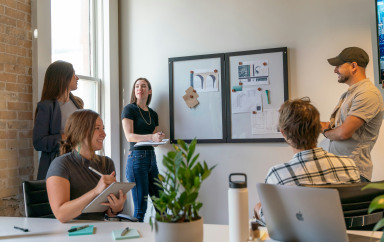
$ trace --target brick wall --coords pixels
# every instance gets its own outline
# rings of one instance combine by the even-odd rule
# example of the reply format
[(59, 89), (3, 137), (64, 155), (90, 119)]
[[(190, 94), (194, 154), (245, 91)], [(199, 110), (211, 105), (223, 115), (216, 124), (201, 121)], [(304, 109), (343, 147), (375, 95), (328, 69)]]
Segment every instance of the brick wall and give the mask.
[(32, 130), (33, 124), (32, 117), (33, 113), (32, 108), (32, 42), (31, 19), (31, 0), (0, 0), (0, 216), (21, 216), (24, 212), (23, 206), (21, 182), (24, 180), (31, 180), (33, 177), (33, 162)]

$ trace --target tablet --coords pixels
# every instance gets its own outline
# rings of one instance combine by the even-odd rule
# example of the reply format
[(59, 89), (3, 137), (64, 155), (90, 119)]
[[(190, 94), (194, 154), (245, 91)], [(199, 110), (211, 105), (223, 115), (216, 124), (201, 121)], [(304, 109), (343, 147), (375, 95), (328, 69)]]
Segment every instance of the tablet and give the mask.
[(117, 197), (119, 197), (119, 190), (122, 190), (124, 194), (126, 193), (133, 188), (136, 184), (137, 183), (119, 182), (114, 182), (88, 204), (82, 211), (82, 213), (84, 213), (105, 212), (106, 211), (108, 207), (100, 204), (101, 203), (108, 202), (107, 196), (112, 193)]

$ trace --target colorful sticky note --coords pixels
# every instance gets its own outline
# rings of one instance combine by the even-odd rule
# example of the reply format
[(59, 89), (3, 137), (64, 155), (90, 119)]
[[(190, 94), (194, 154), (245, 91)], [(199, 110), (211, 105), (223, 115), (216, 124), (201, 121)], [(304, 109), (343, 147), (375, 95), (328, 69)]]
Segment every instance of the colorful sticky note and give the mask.
[(124, 229), (120, 229), (122, 230), (114, 230), (112, 231), (112, 235), (114, 239), (115, 240), (119, 240), (135, 238), (140, 238), (140, 236), (139, 232), (135, 229), (131, 229), (123, 236), (121, 236), (121, 234)]
[(234, 89), (236, 91), (242, 91), (242, 86), (240, 85), (236, 86), (233, 86), (232, 89)]
[[(88, 227), (77, 231), (71, 232), (70, 231), (68, 235), (70, 236), (87, 235), (93, 234), (94, 230), (94, 226), (92, 225), (91, 225)], [(81, 226), (72, 226), (71, 229), (74, 228), (79, 227)]]

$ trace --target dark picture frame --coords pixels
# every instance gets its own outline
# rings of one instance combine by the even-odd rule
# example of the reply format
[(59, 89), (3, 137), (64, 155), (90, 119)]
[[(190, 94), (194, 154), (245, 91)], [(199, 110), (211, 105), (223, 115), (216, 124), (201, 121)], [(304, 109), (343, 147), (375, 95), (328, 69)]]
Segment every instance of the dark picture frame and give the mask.
[[(252, 114), (245, 113), (235, 114), (233, 112), (231, 104), (232, 93), (233, 85), (237, 85), (235, 83), (240, 82), (243, 78), (240, 72), (240, 65), (238, 65), (238, 60), (269, 60), (269, 70), (268, 77), (270, 80), (269, 84), (254, 85), (262, 92), (271, 88), (272, 86), (272, 90), (269, 94), (273, 97), (263, 95), (265, 110), (269, 108), (273, 108), (277, 111), (283, 102), (288, 100), (288, 77), (287, 54), (287, 50), (286, 46), (281, 48), (276, 48), (266, 49), (247, 51), (227, 53), (225, 55), (226, 68), (227, 90), (227, 101), (228, 105), (227, 112), (227, 131), (228, 137), (226, 142), (230, 143), (271, 142), (284, 142), (284, 139), (276, 126), (276, 133), (270, 133), (254, 135), (250, 132), (252, 129), (249, 124)], [(267, 104), (266, 98), (273, 98), (272, 102)], [(257, 80), (256, 76), (255, 78), (245, 77), (248, 81), (253, 80)], [(259, 107), (256, 106), (255, 115), (258, 111)], [(260, 79), (262, 81), (266, 78), (262, 76)], [(240, 118), (236, 118), (236, 116), (241, 116)]]
[[(210, 54), (204, 55), (192, 56), (169, 58), (168, 62), (169, 68), (169, 97), (170, 119), (170, 143), (176, 143), (178, 138), (190, 143), (195, 137), (199, 143), (225, 143), (227, 135), (226, 132), (226, 100), (225, 95), (226, 91), (225, 78), (225, 73), (224, 54)], [(190, 72), (192, 69), (207, 68), (218, 70), (219, 78), (219, 88), (217, 92), (198, 93), (199, 97), (197, 98), (199, 102), (204, 102), (193, 108), (188, 108), (182, 97), (186, 93), (182, 93), (190, 86)], [(177, 119), (183, 121), (176, 122)]]
[[(264, 121), (264, 125), (261, 131), (254, 128), (255, 119), (251, 116), (254, 112), (243, 111), (233, 114), (231, 99), (233, 83), (239, 80), (257, 81), (257, 85), (262, 85), (263, 92), (269, 90), (268, 104), (263, 96), (265, 104), (255, 107), (258, 112), (257, 121), (262, 115), (264, 120), (272, 120), (276, 123), (276, 115), (278, 109), (284, 101), (288, 100), (288, 80), (287, 47), (203, 55), (168, 58), (169, 76), (169, 99), (170, 121), (170, 142), (175, 143), (179, 139), (189, 142), (196, 138), (198, 143), (239, 143), (262, 142), (285, 142), (276, 125), (270, 126)], [(261, 69), (254, 70), (244, 65), (233, 70), (233, 60), (237, 58), (244, 58), (244, 60), (264, 60), (266, 67), (260, 67)], [(190, 86), (195, 88), (199, 105), (190, 107), (186, 99), (190, 96), (192, 100), (195, 94), (187, 92)], [(207, 83), (210, 76), (209, 86), (216, 83), (214, 79), (219, 78), (219, 86), (217, 90), (202, 90), (203, 83)], [(261, 72), (266, 69), (266, 75), (258, 74), (249, 78), (250, 73)], [(233, 125), (238, 125), (239, 129), (232, 129)], [(253, 87), (246, 87), (247, 91)], [(212, 72), (217, 72), (219, 76)], [(257, 128), (260, 123), (256, 123)]]

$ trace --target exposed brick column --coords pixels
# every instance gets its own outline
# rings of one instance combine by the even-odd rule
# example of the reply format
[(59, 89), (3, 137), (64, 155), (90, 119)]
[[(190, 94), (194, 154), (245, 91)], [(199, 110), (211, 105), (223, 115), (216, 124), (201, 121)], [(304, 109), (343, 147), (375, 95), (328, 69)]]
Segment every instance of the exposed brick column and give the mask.
[(32, 138), (33, 119), (32, 100), (32, 42), (31, 19), (31, 0), (0, 0), (0, 216), (21, 216), (24, 212), (23, 205), (21, 184), (23, 180), (32, 180), (34, 168)]

